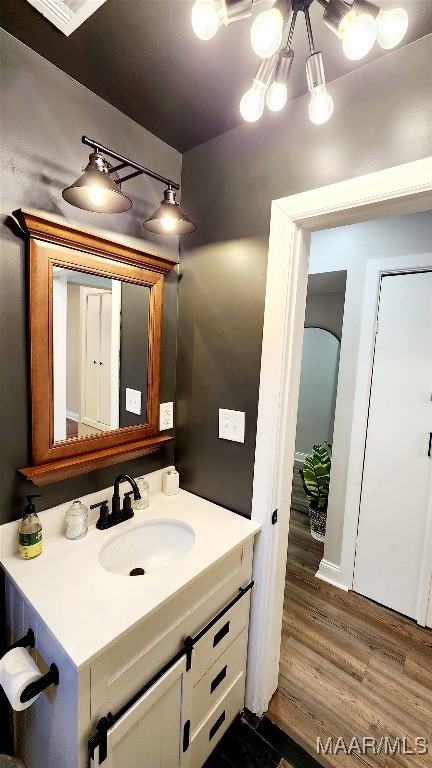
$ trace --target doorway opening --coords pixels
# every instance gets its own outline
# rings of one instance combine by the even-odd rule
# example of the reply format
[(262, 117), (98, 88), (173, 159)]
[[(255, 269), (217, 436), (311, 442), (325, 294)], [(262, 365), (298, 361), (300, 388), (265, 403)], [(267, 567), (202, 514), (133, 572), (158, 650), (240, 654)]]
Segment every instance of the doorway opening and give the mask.
[[(311, 233), (348, 224), (432, 209), (432, 159), (428, 158), (401, 166), (343, 182), (273, 202), (272, 207), (260, 387), (252, 512), (252, 518), (261, 523), (261, 532), (255, 554), (254, 575), (258, 586), (254, 594), (251, 615), (246, 707), (259, 714), (267, 710), (270, 699), (277, 687), (289, 522), (289, 502), (291, 491), (301, 354)], [(326, 560), (327, 545), (321, 577), (344, 585), (346, 563), (342, 558), (340, 568), (336, 570), (334, 561)], [(343, 537), (349, 542), (354, 556), (356, 531), (344, 530)], [(273, 510), (278, 508), (278, 525), (272, 525)]]
[[(359, 523), (355, 564), (352, 560), (350, 581), (341, 586), (355, 593), (333, 588), (320, 564), (320, 548), (310, 537), (306, 518), (297, 512), (294, 471), (285, 589), (278, 693), (270, 703), (270, 715), (316, 757), (316, 739), (339, 735), (342, 718), (349, 738), (366, 738), (368, 722), (390, 739), (399, 722), (408, 724), (416, 706), (419, 728), (429, 728), (419, 710), (428, 711), (432, 694), (432, 679), (428, 672), (432, 650), (432, 633), (405, 619), (405, 615), (428, 626), (427, 605), (432, 606), (430, 551), (432, 468), (428, 448), (432, 419), (429, 384), (432, 379), (432, 253), (424, 253), (432, 241), (432, 212), (428, 211), (314, 233), (311, 242), (311, 265), (317, 244), (322, 252), (327, 239), (335, 261), (351, 240), (342, 346), (335, 441), (337, 455), (335, 488), (330, 490), (334, 508), (329, 501), (330, 534), (325, 546), (338, 570), (349, 514)], [(352, 473), (362, 474), (356, 510), (345, 501)], [(342, 460), (353, 442), (358, 447), (357, 466)], [(344, 712), (337, 707), (351, 698), (355, 703), (355, 715), (344, 705)], [(368, 397), (359, 396), (357, 385), (363, 378)], [(302, 361), (299, 401), (301, 405), (304, 365)], [(392, 694), (392, 715), (384, 713)], [(345, 516), (338, 518), (339, 497)], [(364, 430), (359, 430), (361, 408)], [(341, 492), (345, 465), (345, 492)]]

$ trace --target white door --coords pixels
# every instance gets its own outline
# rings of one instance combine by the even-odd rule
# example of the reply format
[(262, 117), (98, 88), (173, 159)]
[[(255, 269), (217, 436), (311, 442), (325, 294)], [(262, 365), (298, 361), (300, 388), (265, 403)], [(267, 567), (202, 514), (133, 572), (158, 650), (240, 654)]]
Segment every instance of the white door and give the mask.
[[(81, 424), (100, 430), (110, 429), (111, 413), (111, 390), (112, 362), (111, 358), (112, 348), (112, 294), (108, 291), (97, 289), (81, 288), (82, 312), (82, 371), (81, 394)], [(89, 432), (84, 427), (83, 434)]]
[(432, 271), (407, 274), (389, 275), (382, 278), (368, 423), (353, 587), (355, 591), (412, 618), (417, 618), (422, 580), (428, 561), (426, 545), (431, 509), (432, 460), (428, 455), (430, 434), (432, 430)]

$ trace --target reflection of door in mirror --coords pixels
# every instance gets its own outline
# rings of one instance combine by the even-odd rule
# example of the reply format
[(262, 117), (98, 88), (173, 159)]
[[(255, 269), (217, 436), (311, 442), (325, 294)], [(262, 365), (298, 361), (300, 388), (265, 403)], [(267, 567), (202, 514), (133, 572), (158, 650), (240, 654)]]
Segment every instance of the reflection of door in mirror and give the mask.
[(147, 423), (147, 391), (149, 288), (102, 276), (58, 267), (53, 268), (53, 308), (54, 442), (100, 434), (126, 426)]
[[(120, 323), (120, 312), (119, 291), (114, 289), (120, 285), (113, 280), (112, 290), (105, 290), (80, 286), (80, 364), (78, 370), (80, 400), (78, 417), (76, 421), (78, 425), (77, 436), (95, 434), (100, 431), (118, 428), (118, 379), (119, 351), (118, 347), (119, 335), (116, 328)], [(76, 334), (76, 327), (71, 327), (72, 340)], [(68, 379), (68, 385), (74, 373), (72, 370)], [(71, 395), (76, 395), (76, 390), (71, 388)], [(110, 397), (113, 388), (114, 399)], [(73, 436), (69, 430), (68, 436)]]

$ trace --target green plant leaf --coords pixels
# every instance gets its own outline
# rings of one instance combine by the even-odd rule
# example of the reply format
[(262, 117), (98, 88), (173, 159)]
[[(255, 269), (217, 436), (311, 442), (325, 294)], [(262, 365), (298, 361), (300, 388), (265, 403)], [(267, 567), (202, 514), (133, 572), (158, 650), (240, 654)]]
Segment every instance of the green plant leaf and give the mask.
[(328, 502), (331, 462), (329, 451), (324, 445), (319, 444), (315, 444), (311, 453), (305, 459), (303, 466), (299, 471), (310, 506), (319, 509), (326, 509)]

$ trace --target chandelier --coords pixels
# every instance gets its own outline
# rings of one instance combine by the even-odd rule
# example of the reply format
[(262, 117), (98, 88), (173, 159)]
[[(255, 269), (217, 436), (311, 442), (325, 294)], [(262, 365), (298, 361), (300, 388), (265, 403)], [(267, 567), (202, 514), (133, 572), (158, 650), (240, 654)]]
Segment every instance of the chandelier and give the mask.
[[(309, 8), (314, 0), (276, 0), (270, 9), (263, 11), (256, 16), (251, 28), (251, 42), (253, 50), (261, 59), (251, 87), (243, 96), (240, 102), (240, 113), (247, 122), (254, 122), (262, 116), (265, 105), (272, 111), (280, 111), (285, 105), (288, 98), (287, 85), (294, 57), (291, 45), (297, 17), (300, 10), (304, 14), (310, 50), (310, 54), (306, 60), (306, 71), (308, 87), (311, 94), (309, 117), (314, 124), (323, 124), (332, 116), (334, 103), (326, 88), (322, 51), (315, 51)], [(399, 44), (407, 31), (408, 19), (406, 11), (400, 8), (386, 11), (368, 0), (317, 0), (324, 9), (323, 20), (342, 42), (344, 53), (350, 60), (359, 60), (368, 55), (376, 40), (383, 49), (390, 49)], [(195, 34), (204, 41), (212, 38), (220, 27), (251, 16), (258, 0), (196, 0), (192, 10), (192, 24)], [(288, 29), (285, 46), (282, 41)]]

